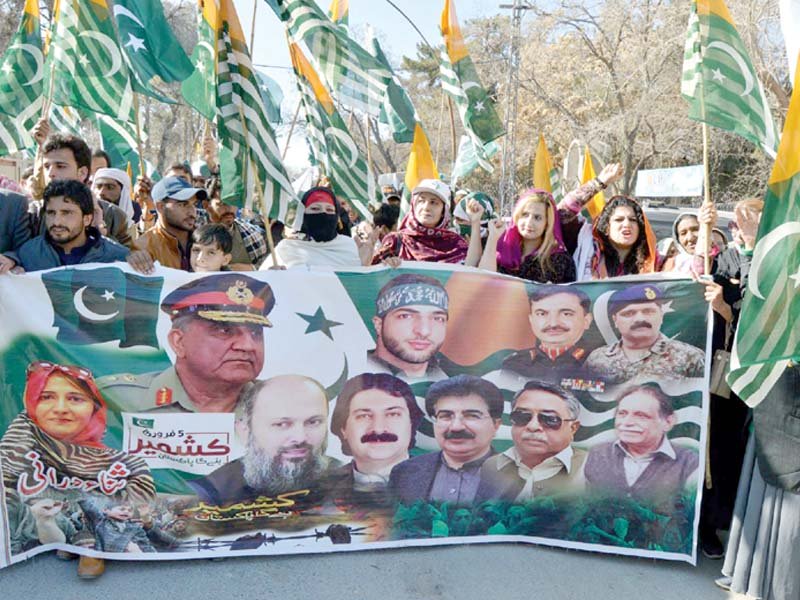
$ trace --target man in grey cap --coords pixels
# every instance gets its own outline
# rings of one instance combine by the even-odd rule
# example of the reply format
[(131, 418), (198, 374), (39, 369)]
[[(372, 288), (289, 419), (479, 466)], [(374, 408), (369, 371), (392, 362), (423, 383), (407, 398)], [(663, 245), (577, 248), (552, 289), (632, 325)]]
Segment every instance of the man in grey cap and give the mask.
[(154, 261), (158, 261), (163, 266), (190, 271), (190, 255), (189, 244), (196, 222), (196, 203), (207, 199), (207, 192), (203, 189), (193, 187), (183, 179), (175, 176), (161, 179), (152, 189), (151, 196), (155, 203), (159, 218), (155, 226), (136, 240), (134, 245), (136, 249), (146, 251)]
[(585, 363), (586, 368), (602, 377), (609, 383), (621, 383), (637, 377), (658, 378), (702, 377), (704, 370), (705, 353), (700, 349), (680, 341), (670, 339), (661, 332), (664, 314), (662, 292), (656, 285), (647, 283), (631, 286), (614, 292), (608, 302), (609, 313), (621, 339), (615, 343), (598, 348), (591, 353)]

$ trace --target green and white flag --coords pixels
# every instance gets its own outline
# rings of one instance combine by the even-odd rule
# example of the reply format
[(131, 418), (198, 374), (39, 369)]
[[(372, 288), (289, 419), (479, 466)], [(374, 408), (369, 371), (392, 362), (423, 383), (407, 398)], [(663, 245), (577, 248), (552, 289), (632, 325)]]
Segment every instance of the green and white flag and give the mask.
[[(136, 140), (135, 125), (131, 123), (121, 122), (104, 115), (97, 115), (97, 126), (100, 137), (102, 149), (108, 154), (111, 162), (110, 166), (125, 170), (130, 164), (131, 180), (135, 183), (137, 178), (140, 174), (140, 160)], [(150, 162), (145, 160), (145, 167), (148, 177), (153, 178), (157, 175), (155, 167)], [(142, 142), (146, 141), (146, 133), (141, 131)]]
[(681, 93), (689, 104), (689, 118), (735, 133), (761, 147), (770, 156), (774, 158), (778, 143), (776, 130), (765, 93), (732, 18), (723, 0), (693, 0), (685, 47)]
[(790, 362), (800, 362), (800, 328), (797, 321), (800, 316), (800, 91), (796, 81), (780, 144), (768, 187), (749, 273), (747, 292), (744, 299), (734, 342), (728, 381), (733, 391), (751, 406), (755, 406), (767, 396)]
[(265, 218), (283, 220), (290, 202), (297, 199), (281, 160), (274, 133), (269, 123), (256, 76), (247, 48), (244, 35), (232, 0), (200, 0), (199, 40), (192, 57), (196, 68), (195, 73), (182, 83), (182, 93), (187, 102), (209, 119), (214, 119), (217, 125), (223, 201), (231, 204), (253, 208), (255, 191), (259, 186), (263, 195), (263, 214)]
[(348, 36), (344, 28), (332, 22), (313, 0), (274, 0), (267, 2), (286, 24), (291, 42), (297, 43), (304, 42), (317, 71), (338, 102), (347, 107), (378, 117), (387, 92), (387, 87), (392, 80), (392, 74), (384, 65)]
[(254, 70), (259, 83), (259, 88), (266, 112), (268, 118), (271, 123), (278, 124), (282, 124), (281, 107), (284, 97), (283, 91), (278, 83), (273, 79), (259, 70)]
[(364, 219), (371, 220), (371, 214), (368, 209), (369, 202), (378, 200), (375, 191), (374, 178), (338, 111), (331, 97), (311, 65), (296, 44), (290, 44), (290, 52), (298, 82), (301, 98), (306, 115), (308, 140), (313, 160), (326, 174), (337, 197), (347, 200)]
[(441, 17), (441, 31), (445, 44), (440, 69), (443, 89), (455, 103), (467, 134), (474, 138), (481, 166), (492, 171), (482, 146), (504, 134), (504, 129), (490, 97), (482, 85), (474, 64), (467, 50), (458, 22), (453, 0), (445, 0), (445, 5)]
[[(493, 157), (499, 149), (495, 142), (490, 142), (481, 148), (480, 153), (480, 159), (474, 139), (467, 135), (462, 135), (461, 137), (450, 183), (451, 187), (455, 186), (457, 182), (462, 180), (478, 167), (481, 161)], [(488, 170), (491, 171), (491, 164)]]
[(0, 117), (0, 154), (9, 154), (34, 147), (35, 143), (31, 133), (42, 112), (44, 87), (44, 61), (40, 28), (39, 9), (37, 0), (26, 0), (20, 25), (0, 61)]

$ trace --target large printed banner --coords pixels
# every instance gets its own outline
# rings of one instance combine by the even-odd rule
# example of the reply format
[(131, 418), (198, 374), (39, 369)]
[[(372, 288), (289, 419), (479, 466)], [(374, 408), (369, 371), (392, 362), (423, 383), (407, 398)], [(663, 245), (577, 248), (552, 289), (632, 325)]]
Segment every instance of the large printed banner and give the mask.
[(395, 270), (230, 272), (204, 276), (163, 269), (146, 278), (115, 266), (97, 265), (0, 278), (0, 566), (57, 548), (114, 559), (211, 557), (235, 554), (277, 554), (471, 542), (514, 541), (695, 562), (696, 526), (703, 480), (708, 371), (708, 312), (701, 286), (685, 279), (625, 278), (565, 286), (546, 286), (473, 270), (409, 263)]

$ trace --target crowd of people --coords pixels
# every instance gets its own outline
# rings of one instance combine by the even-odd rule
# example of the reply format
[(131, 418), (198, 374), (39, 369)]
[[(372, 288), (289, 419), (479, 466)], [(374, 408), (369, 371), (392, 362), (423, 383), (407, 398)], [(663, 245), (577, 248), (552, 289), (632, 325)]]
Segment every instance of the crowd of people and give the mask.
[[(184, 163), (174, 164), (156, 184), (143, 175), (133, 184), (126, 172), (74, 134), (51, 133), (45, 121), (34, 132), (41, 149), (35, 167), (25, 171), (20, 181), (0, 180), (0, 274), (28, 272), (86, 263), (127, 262), (136, 272), (153, 273), (154, 265), (198, 273), (324, 267), (400, 266), (403, 261), (460, 264), (544, 284), (560, 284), (664, 271), (693, 277), (703, 286), (714, 315), (714, 371), (724, 374), (747, 284), (763, 202), (749, 199), (736, 204), (731, 239), (717, 225), (713, 204), (679, 214), (674, 223), (672, 237), (657, 241), (641, 203), (631, 196), (613, 195), (594, 219), (584, 216), (586, 203), (623, 177), (621, 164), (606, 165), (594, 179), (567, 193), (558, 204), (546, 189), (521, 190), (507, 218), (488, 194), (452, 189), (442, 181), (429, 179), (406, 191), (411, 207), (401, 219), (401, 192), (385, 187), (382, 201), (365, 220), (323, 182), (303, 192), (290, 225), (267, 221), (223, 201), (215, 161), (209, 156), (210, 178), (198, 176)], [(718, 532), (731, 529), (722, 585), (761, 596), (768, 585), (775, 598), (796, 598), (800, 585), (774, 556), (775, 547), (798, 546), (797, 538), (763, 527), (758, 545), (752, 537), (766, 508), (799, 527), (798, 477), (780, 471), (782, 458), (771, 450), (770, 426), (788, 414), (799, 393), (797, 365), (788, 368), (771, 399), (755, 410), (755, 433), (751, 435), (752, 412), (724, 386), (724, 376), (712, 376), (708, 488), (704, 492), (700, 523), (700, 543), (704, 554), (718, 559), (726, 553)], [(509, 468), (515, 472), (524, 459), (525, 445), (515, 439), (516, 451), (488, 457), (489, 444), (499, 424), (497, 388), (481, 380), (452, 378), (433, 385), (427, 395), (427, 412), (443, 435), (454, 421), (476, 425), (479, 434), (466, 441), (442, 437), (441, 451), (452, 459), (443, 463), (436, 454), (408, 458), (421, 414), (407, 385), (393, 376), (387, 383), (377, 374), (347, 382), (347, 403), (337, 402), (332, 427), (354, 458), (354, 467), (339, 465), (333, 476), (351, 487), (365, 465), (382, 462), (362, 448), (360, 432), (348, 419), (359, 399), (374, 390), (385, 394), (392, 409), (408, 419), (389, 463), (401, 466), (379, 473), (398, 497), (444, 499), (452, 471), (468, 467), (473, 476), (463, 492), (477, 499), (492, 485), (491, 497), (519, 498), (524, 480), (515, 476), (490, 482)], [(8, 431), (46, 431), (63, 454), (70, 444), (89, 445), (99, 462), (119, 459), (101, 444), (90, 419), (80, 441), (68, 432), (47, 431), (44, 395), (25, 397), (27, 416), (14, 421)], [(520, 433), (531, 423), (553, 428), (533, 399), (543, 396), (558, 405), (554, 412), (560, 424), (576, 419), (574, 399), (555, 388), (523, 389), (514, 399), (510, 421)], [(304, 380), (287, 376), (249, 387), (244, 400), (248, 419), (265, 410), (257, 400), (274, 386), (316, 398), (291, 409), (323, 424), (329, 419), (323, 392)], [(625, 420), (628, 411), (651, 411), (664, 432), (671, 426), (671, 415), (657, 389), (638, 389), (619, 401), (617, 420)], [(89, 417), (101, 429), (106, 428), (103, 395), (86, 373), (59, 372), (53, 365), (38, 365), (35, 372), (63, 379), (99, 410)], [(194, 482), (201, 497), (215, 501), (243, 486), (247, 465), (231, 463), (226, 473)], [(569, 456), (585, 467), (587, 480), (599, 487), (611, 485), (604, 467), (618, 459), (610, 447)], [(573, 356), (573, 342), (562, 342), (506, 359), (510, 365), (538, 354), (537, 368), (552, 368)], [(563, 293), (557, 306), (547, 302), (550, 295), (531, 299), (560, 318), (586, 318), (581, 297)], [(621, 431), (620, 441), (628, 434), (634, 459), (653, 460), (665, 438), (639, 441), (633, 433)], [(238, 384), (206, 394), (209, 403), (227, 402), (223, 412), (232, 410), (243, 387)], [(585, 362), (597, 370), (623, 348), (597, 348)], [(125, 521), (125, 515), (89, 507), (98, 536), (109, 518)], [(170, 344), (208, 335), (191, 324), (179, 329)], [(681, 455), (679, 479), (697, 468), (696, 458)], [(373, 360), (385, 367), (387, 354), (379, 337)], [(797, 439), (781, 438), (782, 452), (798, 452)], [(755, 583), (755, 565), (770, 572), (769, 583)], [(152, 480), (143, 476), (140, 493), (153, 495)], [(369, 492), (375, 480), (365, 478), (352, 489)], [(478, 397), (474, 408), (454, 401), (453, 397)], [(137, 533), (143, 545), (153, 536), (150, 530)], [(652, 339), (640, 359), (657, 352)], [(631, 477), (620, 461), (617, 478)], [(429, 477), (431, 485), (421, 486), (420, 472)], [(389, 314), (389, 307), (375, 316), (380, 322)], [(250, 383), (258, 373), (257, 369), (242, 379)], [(426, 361), (423, 368), (430, 371), (440, 367)]]

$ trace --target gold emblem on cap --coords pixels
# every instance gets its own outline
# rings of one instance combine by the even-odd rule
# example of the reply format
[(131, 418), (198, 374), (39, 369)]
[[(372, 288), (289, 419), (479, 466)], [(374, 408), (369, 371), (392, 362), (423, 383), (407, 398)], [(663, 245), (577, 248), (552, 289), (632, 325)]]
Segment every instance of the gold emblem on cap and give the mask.
[(248, 305), (254, 300), (254, 293), (247, 287), (247, 283), (243, 280), (237, 280), (234, 285), (229, 288), (226, 293), (229, 299), (235, 303), (241, 305)]
[(649, 288), (645, 288), (645, 295), (648, 300), (654, 300), (657, 296), (656, 292), (651, 288), (647, 287)]

